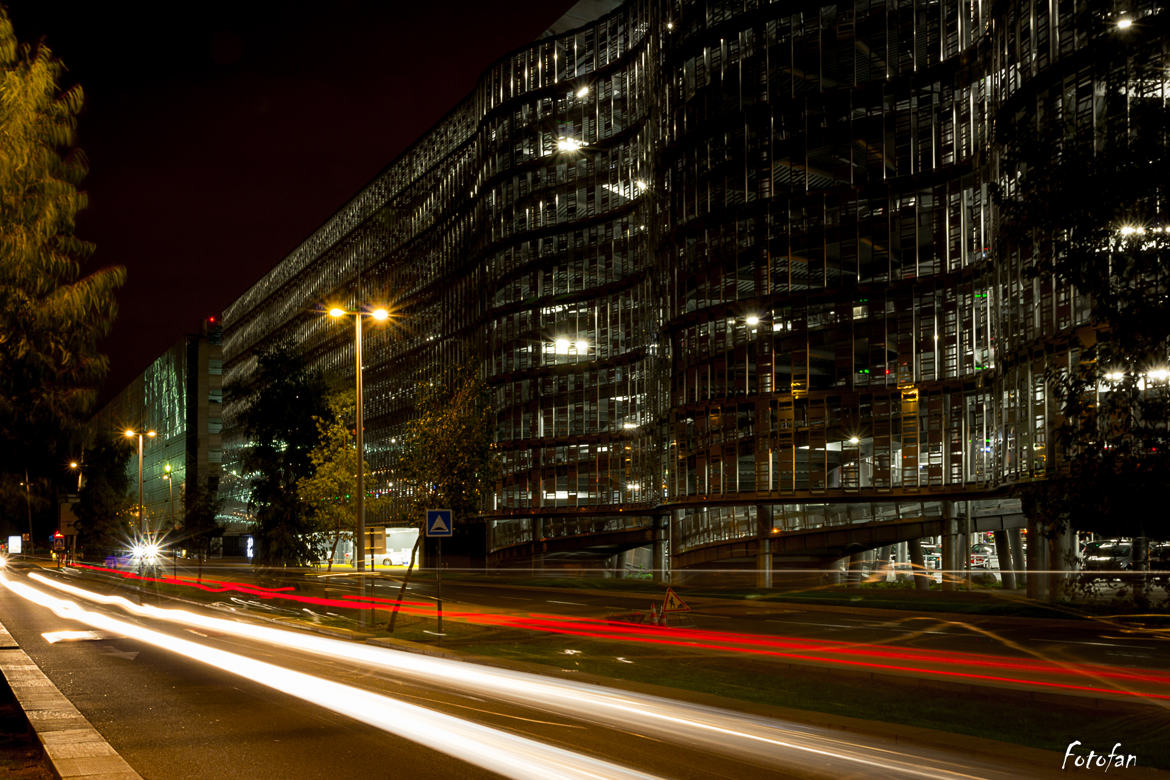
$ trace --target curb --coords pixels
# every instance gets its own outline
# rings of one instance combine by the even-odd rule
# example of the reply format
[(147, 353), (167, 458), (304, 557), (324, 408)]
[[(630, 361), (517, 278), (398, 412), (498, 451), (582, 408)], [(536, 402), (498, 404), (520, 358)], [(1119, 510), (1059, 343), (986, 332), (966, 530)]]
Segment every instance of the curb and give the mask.
[(31, 658), (23, 651), (0, 620), (0, 669), (36, 734), (57, 775), (64, 780), (83, 777), (87, 780), (143, 780), (45, 675)]

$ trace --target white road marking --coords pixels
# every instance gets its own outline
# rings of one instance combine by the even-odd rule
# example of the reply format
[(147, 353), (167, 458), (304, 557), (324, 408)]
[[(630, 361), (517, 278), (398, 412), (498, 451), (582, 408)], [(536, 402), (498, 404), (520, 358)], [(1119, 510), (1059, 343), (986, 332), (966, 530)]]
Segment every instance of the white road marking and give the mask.
[(83, 630), (61, 630), (50, 632), (44, 632), (40, 635), (50, 644), (66, 641), (81, 641), (105, 639), (108, 636), (102, 632)]

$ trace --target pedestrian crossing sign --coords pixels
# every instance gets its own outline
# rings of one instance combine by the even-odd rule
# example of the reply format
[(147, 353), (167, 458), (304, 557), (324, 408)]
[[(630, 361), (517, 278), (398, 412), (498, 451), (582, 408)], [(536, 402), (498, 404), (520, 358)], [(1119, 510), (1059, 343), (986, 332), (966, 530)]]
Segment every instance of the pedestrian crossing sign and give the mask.
[(425, 536), (430, 537), (451, 537), (453, 533), (452, 511), (449, 509), (433, 509), (426, 512)]
[(672, 588), (668, 588), (661, 612), (665, 613), (669, 611), (690, 611), (690, 607), (683, 602), (673, 590)]

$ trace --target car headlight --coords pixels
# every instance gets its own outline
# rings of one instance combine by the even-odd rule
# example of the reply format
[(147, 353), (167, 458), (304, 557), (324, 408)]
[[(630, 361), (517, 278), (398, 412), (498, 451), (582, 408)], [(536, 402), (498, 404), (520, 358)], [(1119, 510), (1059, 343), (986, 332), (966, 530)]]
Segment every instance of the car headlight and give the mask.
[(144, 542), (135, 545), (132, 549), (132, 556), (137, 560), (153, 561), (160, 558), (161, 550), (160, 546), (156, 543), (152, 542)]

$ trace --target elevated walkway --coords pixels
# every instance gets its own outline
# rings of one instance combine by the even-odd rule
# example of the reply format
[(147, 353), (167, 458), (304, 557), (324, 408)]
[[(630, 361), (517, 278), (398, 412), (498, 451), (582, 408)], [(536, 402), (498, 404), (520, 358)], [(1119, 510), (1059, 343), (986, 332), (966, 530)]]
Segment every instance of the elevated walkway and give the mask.
[[(920, 516), (826, 525), (792, 530), (775, 530), (766, 538), (754, 535), (709, 542), (679, 550), (681, 540), (675, 540), (670, 565), (673, 569), (700, 568), (723, 562), (727, 563), (756, 561), (766, 540), (775, 567), (819, 565), (851, 555), (911, 540), (945, 535), (945, 520), (940, 516)], [(665, 540), (655, 538), (654, 523), (648, 519), (645, 524), (616, 528), (601, 522), (592, 529), (579, 525), (560, 527), (549, 523), (547, 535), (498, 548), (487, 555), (488, 568), (519, 566), (538, 560), (554, 565), (558, 562), (579, 564), (585, 561), (600, 562), (621, 552)], [(970, 521), (970, 532), (987, 532), (1026, 527), (1025, 515), (1012, 511), (977, 514)], [(965, 530), (965, 518), (955, 518), (961, 530)]]
[[(775, 566), (780, 569), (785, 563), (798, 564), (836, 560), (854, 554), (915, 539), (943, 535), (945, 521), (940, 517), (926, 518), (907, 518), (777, 532), (767, 539)], [(754, 560), (761, 552), (761, 538), (755, 537), (711, 543), (672, 555), (672, 568), (689, 568), (719, 562)], [(1023, 514), (997, 514), (973, 517), (971, 525), (974, 532), (996, 531), (1026, 526)]]

